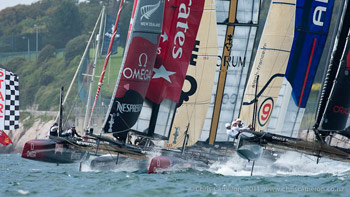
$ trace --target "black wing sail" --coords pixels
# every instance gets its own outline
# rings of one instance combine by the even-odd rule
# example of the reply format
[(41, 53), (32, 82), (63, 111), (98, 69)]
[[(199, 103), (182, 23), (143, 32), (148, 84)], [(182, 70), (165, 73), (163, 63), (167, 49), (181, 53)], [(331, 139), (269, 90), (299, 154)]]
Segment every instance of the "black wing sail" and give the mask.
[(316, 121), (315, 128), (318, 129), (321, 134), (326, 135), (330, 133), (328, 132), (343, 130), (346, 124), (349, 112), (350, 102), (350, 92), (345, 92), (345, 88), (349, 87), (349, 77), (347, 73), (349, 73), (347, 66), (350, 62), (348, 63), (346, 62), (347, 58), (347, 53), (349, 49), (349, 41), (347, 41), (347, 36), (349, 31), (350, 23), (350, 11), (349, 4), (345, 5), (343, 23), (340, 30), (338, 34), (338, 41), (337, 45), (334, 49), (329, 67), (328, 68), (323, 86), (318, 109), (316, 116)]
[(339, 66), (332, 89), (328, 102), (325, 109), (325, 112), (321, 120), (320, 131), (341, 131), (340, 134), (346, 135), (346, 136), (350, 137), (350, 131), (344, 132), (341, 130), (345, 129), (348, 118), (350, 111), (350, 91), (346, 91), (350, 89), (350, 49), (350, 44), (349, 35), (350, 37), (349, 31), (346, 41), (346, 43)]

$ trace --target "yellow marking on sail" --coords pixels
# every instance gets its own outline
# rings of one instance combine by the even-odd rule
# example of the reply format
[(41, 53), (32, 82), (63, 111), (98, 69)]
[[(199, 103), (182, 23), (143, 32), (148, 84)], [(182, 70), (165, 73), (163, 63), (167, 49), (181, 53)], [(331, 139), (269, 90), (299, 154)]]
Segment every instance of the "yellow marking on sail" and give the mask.
[[(232, 45), (232, 40), (234, 32), (234, 26), (231, 25), (227, 26), (227, 27), (224, 46), (223, 51), (222, 59), (219, 76), (217, 87), (216, 96), (214, 104), (214, 108), (212, 121), (211, 124), (209, 140), (209, 144), (213, 145), (215, 140), (218, 126), (219, 118), (224, 90), (228, 65), (226, 58), (229, 58)], [(236, 21), (237, 5), (238, 0), (234, 0), (230, 2), (230, 5), (228, 23), (233, 23)]]

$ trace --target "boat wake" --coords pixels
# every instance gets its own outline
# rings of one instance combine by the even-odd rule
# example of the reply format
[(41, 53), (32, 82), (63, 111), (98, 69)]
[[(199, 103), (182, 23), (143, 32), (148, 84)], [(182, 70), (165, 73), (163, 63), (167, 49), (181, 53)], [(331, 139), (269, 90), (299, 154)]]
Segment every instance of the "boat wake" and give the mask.
[(145, 170), (148, 165), (148, 161), (138, 160), (139, 159), (125, 158), (118, 158), (117, 156), (113, 155), (104, 155), (97, 157), (93, 157), (86, 161), (81, 164), (81, 168), (80, 170), (84, 172), (96, 172), (103, 171), (124, 172), (136, 172), (141, 170)]
[[(349, 172), (350, 172), (350, 167), (347, 163), (321, 158), (317, 164), (317, 158), (312, 156), (307, 155), (294, 152), (285, 152), (275, 160), (268, 159), (263, 157), (255, 162), (253, 173), (254, 176), (316, 176), (322, 174), (330, 174), (333, 176), (343, 176)], [(194, 165), (190, 163), (182, 162), (176, 163), (163, 170), (161, 169), (157, 170), (157, 173), (172, 173), (181, 172), (189, 170), (204, 171), (208, 171), (214, 174), (220, 174), (226, 176), (250, 176), (253, 163), (243, 159), (236, 154), (226, 162), (216, 162), (211, 164), (209, 168), (205, 168), (198, 165)], [(134, 172), (146, 172), (148, 168), (150, 161), (143, 161), (135, 159), (126, 158), (122, 159), (120, 157), (118, 163), (116, 156), (105, 155), (98, 157), (92, 158), (81, 164), (81, 171), (86, 172), (93, 171)], [(153, 156), (159, 156), (155, 152)]]
[[(307, 155), (294, 152), (284, 152), (278, 159), (274, 161), (267, 159), (262, 158), (255, 163), (253, 174), (255, 176), (278, 176), (282, 175), (299, 176), (314, 176), (322, 174), (330, 174), (334, 176), (342, 176), (350, 171), (350, 167), (347, 163), (331, 160), (322, 157), (317, 165), (317, 158), (312, 156)], [(242, 159), (236, 155), (224, 163), (215, 163), (210, 167), (209, 171), (216, 174), (221, 174), (227, 176), (250, 176), (253, 163)]]

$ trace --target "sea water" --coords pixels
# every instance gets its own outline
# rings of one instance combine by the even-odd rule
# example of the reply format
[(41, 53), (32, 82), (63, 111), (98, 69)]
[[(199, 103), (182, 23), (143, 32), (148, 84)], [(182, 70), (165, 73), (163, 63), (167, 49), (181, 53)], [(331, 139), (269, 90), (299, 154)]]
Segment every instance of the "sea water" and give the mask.
[(64, 164), (60, 165), (40, 162), (23, 159), (17, 154), (0, 154), (0, 196), (119, 196), (226, 196), (333, 196), (350, 196), (350, 164), (346, 163), (321, 159), (317, 165), (315, 157), (292, 153), (288, 153), (273, 161), (256, 161), (252, 177), (250, 176), (252, 164), (235, 156), (227, 162), (212, 164), (209, 169), (185, 169), (181, 166), (176, 167), (167, 172), (159, 174), (148, 174), (146, 169), (139, 169), (135, 163), (125, 163), (119, 164), (118, 168), (112, 171), (95, 171), (90, 169), (88, 163), (78, 164)]

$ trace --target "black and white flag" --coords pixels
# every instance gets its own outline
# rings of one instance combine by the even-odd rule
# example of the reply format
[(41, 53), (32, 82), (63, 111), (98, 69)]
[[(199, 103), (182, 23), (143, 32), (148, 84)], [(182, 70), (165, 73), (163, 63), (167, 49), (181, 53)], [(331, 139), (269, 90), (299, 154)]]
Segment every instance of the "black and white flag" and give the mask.
[(0, 130), (13, 130), (19, 128), (19, 88), (18, 77), (14, 74), (11, 72), (7, 71), (4, 69), (0, 68)]

